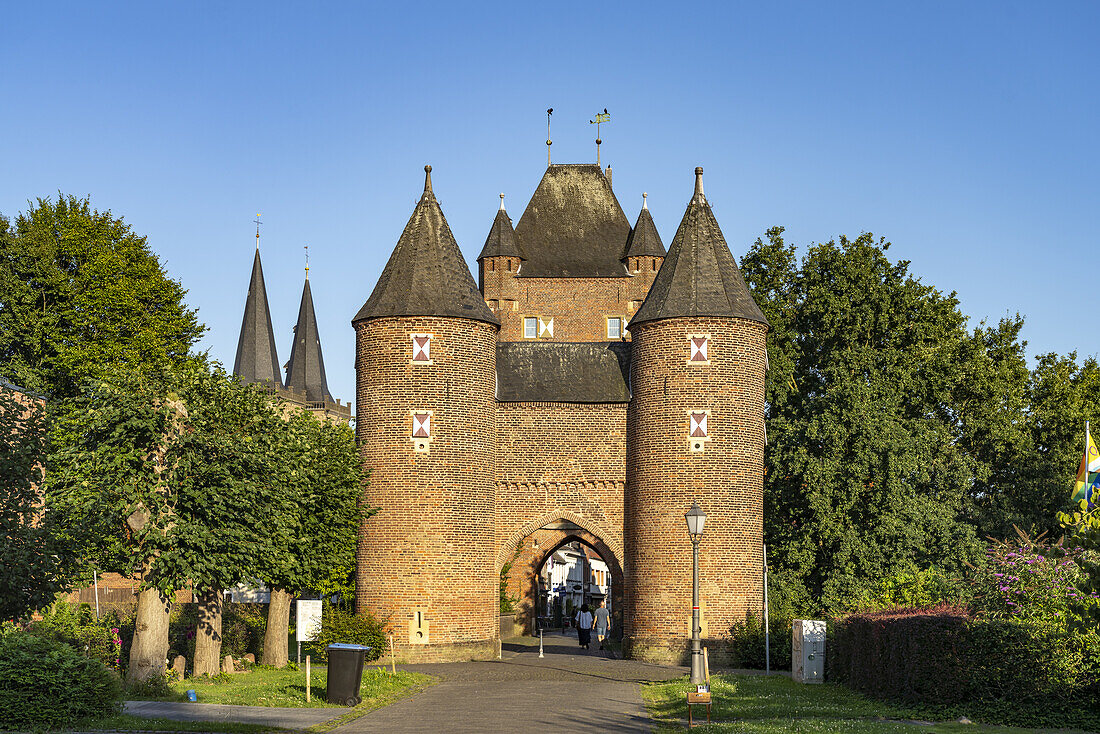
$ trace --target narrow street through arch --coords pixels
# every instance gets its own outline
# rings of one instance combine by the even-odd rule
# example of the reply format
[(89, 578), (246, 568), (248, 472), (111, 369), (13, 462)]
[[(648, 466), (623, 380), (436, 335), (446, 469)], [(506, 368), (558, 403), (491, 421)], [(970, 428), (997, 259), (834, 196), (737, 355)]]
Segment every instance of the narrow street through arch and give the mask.
[(652, 731), (652, 725), (641, 699), (640, 684), (649, 681), (668, 680), (685, 674), (688, 669), (621, 659), (595, 650), (587, 653), (578, 649), (575, 635), (556, 633), (544, 636), (543, 655), (540, 659), (538, 637), (514, 638), (503, 642), (500, 661), (408, 665), (399, 667), (439, 677), (442, 681), (412, 698), (392, 704), (335, 730), (349, 734), (383, 732), (398, 734), (435, 731), (462, 734), (493, 732), (545, 731), (636, 733)]

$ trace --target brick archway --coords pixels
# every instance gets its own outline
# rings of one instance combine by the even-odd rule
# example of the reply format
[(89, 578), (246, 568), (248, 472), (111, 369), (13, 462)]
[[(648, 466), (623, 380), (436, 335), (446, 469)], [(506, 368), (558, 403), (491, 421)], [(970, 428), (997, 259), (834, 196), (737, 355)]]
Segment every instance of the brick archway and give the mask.
[(526, 534), (509, 540), (498, 553), (498, 569), (511, 562), (506, 578), (508, 594), (518, 599), (517, 620), (521, 623), (526, 634), (535, 634), (535, 621), (538, 611), (538, 576), (543, 566), (553, 553), (569, 543), (580, 542), (595, 551), (607, 563), (611, 578), (611, 609), (616, 618), (614, 629), (621, 632), (621, 613), (625, 580), (622, 568), (621, 553), (599, 536), (565, 515), (573, 513), (556, 513), (532, 522), (524, 530), (531, 528)]

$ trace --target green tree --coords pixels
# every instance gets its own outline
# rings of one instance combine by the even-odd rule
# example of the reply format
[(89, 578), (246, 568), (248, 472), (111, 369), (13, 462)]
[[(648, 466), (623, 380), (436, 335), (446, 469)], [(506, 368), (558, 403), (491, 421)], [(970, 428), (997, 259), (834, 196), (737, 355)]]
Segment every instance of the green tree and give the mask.
[(25, 387), (46, 394), (73, 395), (85, 379), (99, 376), (107, 366), (122, 364), (138, 369), (160, 368), (182, 359), (205, 330), (183, 300), (185, 289), (169, 278), (143, 236), (139, 236), (119, 217), (92, 209), (88, 200), (59, 194), (56, 201), (42, 199), (12, 222), (0, 215), (0, 374)]
[(355, 550), (360, 523), (372, 512), (360, 508), (365, 477), (352, 430), (346, 425), (320, 420), (301, 410), (289, 409), (277, 453), (277, 479), (283, 493), (282, 514), (270, 524), (272, 536), (268, 554), (261, 561), (260, 577), (272, 588), (262, 659), (264, 664), (282, 667), (288, 662), (287, 646), (291, 592), (309, 590), (327, 594), (347, 588), (346, 580), (355, 567)]
[(248, 387), (199, 360), (191, 360), (170, 371), (140, 375), (121, 370), (92, 385), (63, 405), (48, 482), (47, 502), (63, 521), (67, 536), (85, 547), (87, 560), (104, 569), (142, 577), (142, 586), (127, 678), (142, 679), (162, 671), (167, 650), (167, 598), (178, 589), (191, 588), (199, 595), (202, 613), (196, 656), (197, 672), (215, 672), (220, 640), (221, 589), (255, 575), (257, 559), (267, 554), (269, 522), (284, 513), (279, 507), (287, 501), (274, 480), (273, 455), (277, 435), (284, 425), (255, 386)]
[(68, 546), (59, 542), (53, 528), (54, 516), (45, 510), (39, 494), (48, 444), (48, 429), (45, 406), (39, 400), (0, 385), (0, 537), (3, 541), (0, 545), (0, 620), (18, 619), (49, 604), (57, 592), (63, 590), (73, 554)]
[(784, 242), (781, 228), (772, 229), (747, 252), (741, 268), (769, 322), (769, 371), (766, 388), (768, 441), (765, 486), (766, 535), (778, 569), (797, 579), (828, 609), (840, 608), (873, 579), (935, 564), (951, 573), (979, 551), (973, 527), (964, 513), (976, 461), (959, 446), (959, 418), (953, 414), (953, 395), (961, 379), (960, 362), (971, 339), (954, 295), (945, 295), (909, 276), (907, 262), (893, 263), (884, 255), (890, 244), (869, 234), (813, 246), (799, 265), (793, 248)]

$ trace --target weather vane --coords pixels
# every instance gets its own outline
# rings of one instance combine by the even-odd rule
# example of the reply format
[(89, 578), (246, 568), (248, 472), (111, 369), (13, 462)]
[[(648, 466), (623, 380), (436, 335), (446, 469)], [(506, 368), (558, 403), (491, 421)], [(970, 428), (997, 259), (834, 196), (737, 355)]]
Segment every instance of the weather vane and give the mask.
[(547, 140), (546, 140), (548, 159), (548, 167), (551, 163), (550, 145), (552, 145), (552, 141), (550, 132), (551, 122), (551, 117), (553, 113), (553, 108), (547, 108)]
[(257, 251), (259, 248), (259, 231), (261, 223), (260, 219), (261, 215), (260, 213), (257, 213), (254, 221), (256, 225), (256, 245)]
[(590, 124), (597, 124), (597, 137), (596, 141), (597, 149), (597, 165), (600, 165), (600, 146), (602, 143), (600, 136), (600, 125), (610, 121), (611, 117), (606, 108), (605, 108), (602, 113), (597, 113), (594, 120), (589, 120)]
[(309, 246), (305, 244), (304, 248), (305, 252), (305, 276), (308, 281), (309, 274)]

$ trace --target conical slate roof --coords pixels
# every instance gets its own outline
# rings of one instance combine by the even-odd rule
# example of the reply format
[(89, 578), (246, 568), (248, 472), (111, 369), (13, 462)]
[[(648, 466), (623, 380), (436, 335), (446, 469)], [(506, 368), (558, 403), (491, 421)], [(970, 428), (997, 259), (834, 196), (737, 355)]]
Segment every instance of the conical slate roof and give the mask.
[(426, 166), (425, 189), (406, 226), (370, 297), (352, 320), (353, 324), (364, 320), (390, 316), (437, 316), (466, 318), (499, 325), (499, 321), (484, 302), (431, 187), (430, 166)]
[(662, 266), (644, 302), (631, 322), (631, 326), (653, 320), (695, 316), (737, 317), (767, 323), (766, 318), (753, 300), (702, 190), (702, 168), (696, 168), (696, 188)]
[(505, 194), (501, 194), (501, 206), (497, 213), (478, 260), (489, 257), (504, 256), (524, 258), (517, 244), (515, 234), (511, 220), (504, 207), (503, 198)]
[(286, 387), (306, 395), (306, 399), (311, 402), (333, 401), (328, 387), (308, 274), (304, 285), (290, 357), (287, 366)]
[(666, 253), (665, 248), (646, 204), (644, 203), (634, 227), (628, 239), (625, 257), (664, 257)]
[(552, 164), (546, 171), (515, 229), (516, 238), (526, 259), (517, 277), (629, 277), (621, 260), (631, 228), (604, 172), (595, 164)]
[(244, 383), (264, 382), (281, 387), (281, 375), (271, 321), (259, 250), (258, 246), (255, 255), (233, 370), (233, 374), (239, 376)]

